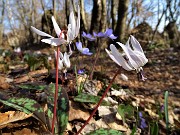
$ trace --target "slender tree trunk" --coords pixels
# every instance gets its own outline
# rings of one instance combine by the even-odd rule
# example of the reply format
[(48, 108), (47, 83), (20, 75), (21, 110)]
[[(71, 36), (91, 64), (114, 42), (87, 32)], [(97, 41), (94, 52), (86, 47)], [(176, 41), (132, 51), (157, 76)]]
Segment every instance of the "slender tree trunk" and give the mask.
[(107, 23), (107, 11), (106, 4), (106, 0), (102, 0), (101, 2), (102, 6), (101, 16), (100, 23), (100, 31), (105, 31)]
[(127, 16), (128, 6), (129, 0), (119, 0), (118, 15), (118, 19), (115, 33), (119, 36), (119, 40), (122, 41), (124, 39), (126, 24), (126, 20)]
[(135, 0), (132, 1), (131, 10), (131, 16), (129, 20), (128, 21), (127, 27), (126, 30), (129, 31), (130, 25), (134, 17), (135, 13)]
[(66, 22), (68, 22), (64, 24), (69, 24), (69, 18), (70, 10), (69, 9), (70, 5), (69, 7), (70, 3), (69, 0), (65, 0), (65, 8), (66, 18)]
[(56, 20), (56, 0), (53, 0), (53, 15), (55, 18)]
[(86, 17), (84, 9), (84, 0), (80, 0), (80, 4), (81, 14), (81, 18), (83, 25), (83, 31), (87, 32), (88, 28), (87, 27)]
[(101, 0), (93, 0), (93, 6), (92, 17), (91, 22), (90, 33), (93, 33), (93, 31), (98, 32), (100, 31), (100, 27), (101, 13), (102, 8), (101, 4)]
[(112, 0), (111, 3), (111, 10), (112, 24), (112, 29), (115, 30), (117, 22), (116, 18), (117, 12), (117, 5), (115, 5), (119, 3), (118, 2), (117, 0)]
[(5, 9), (5, 0), (3, 0), (2, 3), (2, 9), (0, 19), (0, 45), (2, 45), (3, 41), (2, 43), (3, 38), (4, 24), (3, 26), (4, 16), (5, 11), (4, 13)]

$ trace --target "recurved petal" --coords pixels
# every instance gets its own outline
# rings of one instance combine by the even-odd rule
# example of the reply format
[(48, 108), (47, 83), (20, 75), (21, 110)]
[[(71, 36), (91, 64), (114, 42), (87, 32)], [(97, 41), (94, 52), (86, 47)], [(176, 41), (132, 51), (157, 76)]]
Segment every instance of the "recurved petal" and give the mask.
[(58, 25), (54, 17), (53, 15), (52, 18), (51, 17), (55, 31), (58, 37), (60, 36), (61, 30)]
[(143, 53), (144, 54), (143, 50), (140, 44), (136, 39), (134, 36), (130, 35), (130, 38), (132, 46), (135, 51), (139, 51)]
[(127, 62), (119, 52), (116, 47), (112, 44), (111, 43), (110, 48), (112, 53), (115, 58), (118, 62), (119, 64), (120, 62), (120, 64), (124, 69), (128, 71), (133, 70), (133, 69)]
[(120, 66), (122, 66), (115, 58), (109, 50), (105, 49), (105, 50), (110, 57), (114, 62)]
[(138, 58), (134, 52), (133, 53), (132, 49), (127, 46), (126, 46), (123, 44), (119, 42), (117, 42), (121, 47), (125, 53), (126, 57), (127, 55), (128, 60), (135, 69), (139, 68), (141, 65), (137, 62), (139, 61), (134, 61), (138, 59)]
[(54, 37), (50, 35), (35, 28), (36, 27), (31, 26), (31, 30), (41, 36), (44, 36), (53, 38)]
[(69, 18), (69, 22), (71, 25), (71, 30), (73, 37), (75, 37), (76, 31), (76, 23), (74, 15), (74, 14), (73, 10), (70, 14)]
[(42, 39), (41, 41), (48, 44), (55, 46), (61, 45), (67, 42), (66, 40), (58, 38), (50, 38), (48, 39)]
[(71, 67), (70, 66), (70, 61), (69, 56), (66, 51), (64, 54), (64, 63), (67, 68)]

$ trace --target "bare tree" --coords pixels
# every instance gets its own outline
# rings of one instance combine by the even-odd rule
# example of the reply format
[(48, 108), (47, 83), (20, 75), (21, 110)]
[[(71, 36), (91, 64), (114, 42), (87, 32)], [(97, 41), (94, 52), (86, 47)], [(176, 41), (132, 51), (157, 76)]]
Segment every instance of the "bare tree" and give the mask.
[(116, 28), (116, 32), (115, 33), (119, 36), (119, 40), (122, 41), (124, 37), (125, 34), (126, 22), (127, 13), (129, 0), (119, 0), (118, 15), (118, 19)]
[(106, 0), (102, 0), (101, 2), (102, 6), (101, 14), (100, 25), (100, 31), (105, 31), (107, 23), (107, 13)]
[(87, 33), (87, 28), (88, 30), (87, 25), (86, 18), (84, 8), (84, 0), (80, 0), (80, 4), (81, 14), (81, 18), (83, 25), (84, 32), (85, 30)]
[(118, 6), (118, 1), (116, 0), (112, 0), (111, 3), (111, 10), (112, 24), (112, 29), (115, 30), (117, 22), (117, 18), (116, 20), (117, 16), (116, 18), (117, 14)]
[(3, 37), (4, 25), (3, 24), (5, 11), (5, 0), (2, 0), (2, 7), (0, 19), (0, 46), (2, 43)]
[(93, 6), (92, 17), (91, 22), (90, 33), (93, 33), (93, 31), (99, 32), (100, 31), (100, 27), (101, 13), (102, 8), (101, 4), (101, 0), (93, 0)]

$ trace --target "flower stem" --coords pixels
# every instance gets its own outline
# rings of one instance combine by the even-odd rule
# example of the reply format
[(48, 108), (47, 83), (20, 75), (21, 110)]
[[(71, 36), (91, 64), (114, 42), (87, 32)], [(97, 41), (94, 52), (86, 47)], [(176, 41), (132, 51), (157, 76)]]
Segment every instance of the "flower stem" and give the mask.
[(113, 78), (106, 89), (104, 93), (99, 101), (97, 105), (93, 111), (90, 116), (86, 121), (84, 124), (79, 130), (76, 134), (77, 135), (80, 133), (81, 133), (81, 132), (87, 124), (88, 124), (90, 120), (93, 116), (97, 110), (104, 98), (107, 94), (107, 93), (112, 85), (112, 84), (114, 81), (117, 75), (120, 73), (121, 69), (120, 67), (117, 72), (115, 74)]
[(54, 129), (56, 118), (57, 106), (58, 92), (58, 63), (59, 65), (58, 60), (60, 49), (59, 45), (58, 47), (57, 45), (57, 49), (56, 64), (56, 83), (55, 87), (54, 102), (54, 110), (53, 114), (52, 127), (52, 135), (54, 134)]
[(89, 79), (92, 80), (93, 78), (94, 70), (98, 57), (99, 59), (100, 50), (101, 50), (99, 46), (98, 47), (99, 39), (97, 39), (97, 53), (95, 57), (94, 63), (93, 63), (90, 75)]

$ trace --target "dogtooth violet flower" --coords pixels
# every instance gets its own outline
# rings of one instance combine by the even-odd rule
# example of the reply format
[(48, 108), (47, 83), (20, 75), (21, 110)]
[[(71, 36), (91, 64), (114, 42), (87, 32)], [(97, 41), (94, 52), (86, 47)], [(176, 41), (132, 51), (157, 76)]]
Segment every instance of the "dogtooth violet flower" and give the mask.
[[(140, 78), (144, 81), (146, 79), (143, 75), (143, 71), (142, 66), (144, 66), (148, 61), (148, 60), (145, 55), (143, 51), (139, 42), (132, 36), (130, 36), (130, 37), (125, 45), (119, 42), (116, 43), (123, 49), (124, 53), (119, 53), (119, 52), (115, 46), (116, 45), (111, 44), (110, 47), (111, 52), (106, 49), (105, 49), (108, 54), (113, 61), (120, 66), (122, 66), (125, 70), (129, 71), (134, 70), (136, 70)], [(131, 41), (131, 46), (130, 44)]]
[[(36, 33), (41, 36), (45, 36), (50, 38), (46, 39), (42, 39), (41, 41), (52, 45), (55, 46), (57, 46), (65, 43), (69, 43), (75, 39), (78, 35), (80, 27), (80, 9), (78, 5), (78, 17), (76, 21), (74, 15), (73, 10), (70, 14), (69, 18), (69, 22), (68, 26), (67, 35), (64, 35), (67, 33), (63, 32), (66, 30), (61, 30), (56, 21), (54, 17), (52, 15), (52, 19), (51, 17), (53, 24), (54, 28), (58, 38), (56, 38), (46, 33), (39, 30), (32, 26), (31, 27), (32, 31)], [(65, 38), (66, 36), (66, 40)]]
[(83, 30), (82, 36), (88, 40), (91, 41), (95, 41), (97, 39), (94, 37), (90, 34), (88, 33), (87, 35)]
[(111, 40), (112, 38), (112, 40), (117, 38), (118, 37), (114, 36), (113, 31), (112, 29), (106, 29), (106, 31), (104, 33), (102, 32), (97, 33), (93, 32), (94, 37), (105, 38), (109, 37)]
[(79, 51), (83, 54), (88, 55), (92, 55), (94, 53), (89, 52), (89, 49), (88, 48), (84, 48), (82, 47), (82, 43), (80, 42), (76, 42), (76, 46)]
[(59, 51), (59, 56), (57, 56), (57, 51), (54, 50), (55, 54), (55, 57), (58, 61), (58, 68), (60, 71), (61, 69), (63, 73), (66, 73), (67, 72), (67, 68), (70, 68), (71, 64), (70, 63), (70, 59), (69, 58), (71, 54), (66, 52), (65, 51), (64, 55), (60, 52)]

